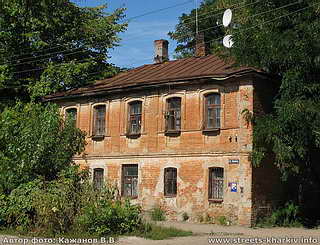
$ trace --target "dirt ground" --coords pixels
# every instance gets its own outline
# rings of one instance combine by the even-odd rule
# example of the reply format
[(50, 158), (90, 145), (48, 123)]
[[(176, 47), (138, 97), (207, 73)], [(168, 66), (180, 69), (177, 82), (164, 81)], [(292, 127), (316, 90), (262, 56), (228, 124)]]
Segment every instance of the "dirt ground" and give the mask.
[[(115, 244), (122, 245), (196, 245), (219, 244), (302, 244), (320, 244), (320, 229), (288, 228), (251, 228), (236, 226), (221, 226), (209, 224), (198, 224), (183, 222), (158, 222), (157, 224), (168, 227), (172, 226), (184, 230), (192, 231), (194, 234), (193, 236), (178, 238), (174, 238), (166, 240), (161, 240), (157, 241), (134, 237), (121, 237), (119, 241)], [(0, 244), (23, 244), (22, 240), (15, 242), (9, 241), (8, 238), (14, 238), (16, 237), (2, 235), (0, 238)], [(57, 241), (54, 243), (32, 243), (29, 238), (29, 244), (78, 244), (76, 243), (67, 243), (64, 241), (60, 243)], [(105, 242), (106, 243), (95, 243), (98, 244), (109, 244)]]
[[(221, 226), (209, 224), (198, 224), (182, 222), (158, 222), (158, 224), (168, 227), (172, 226), (184, 230), (192, 231), (195, 235), (190, 237), (176, 238), (160, 241), (146, 240), (141, 238), (131, 237), (121, 238), (119, 244), (127, 245), (196, 245), (219, 244), (302, 244), (320, 244), (320, 229), (289, 228), (251, 228), (236, 226)], [(222, 240), (224, 239), (230, 239), (228, 240)]]

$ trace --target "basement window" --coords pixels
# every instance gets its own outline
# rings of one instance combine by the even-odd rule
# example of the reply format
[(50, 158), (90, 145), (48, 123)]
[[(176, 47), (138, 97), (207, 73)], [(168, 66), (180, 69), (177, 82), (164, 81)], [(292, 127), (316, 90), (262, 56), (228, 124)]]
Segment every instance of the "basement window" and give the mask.
[(93, 172), (93, 185), (95, 189), (99, 190), (103, 187), (104, 183), (104, 169), (102, 168), (95, 168)]
[(77, 109), (75, 108), (68, 108), (70, 109), (66, 109), (66, 118), (67, 120), (71, 120), (73, 123), (75, 127), (77, 124)]
[(122, 195), (126, 197), (137, 198), (138, 196), (138, 189), (137, 191), (138, 183), (138, 166), (137, 164), (134, 164), (130, 165), (123, 165), (122, 168)]
[(223, 201), (223, 195), (224, 175), (224, 169), (222, 168), (215, 167), (213, 168), (209, 168), (209, 191), (208, 189), (209, 195), (209, 200), (221, 202)]
[(167, 109), (165, 114), (166, 124), (166, 132), (169, 133), (176, 133), (180, 132), (181, 128), (181, 98), (177, 97), (175, 97), (167, 100)]
[(141, 129), (142, 107), (142, 102), (140, 101), (136, 101), (129, 104), (129, 111), (128, 126), (128, 130), (127, 134), (130, 135), (138, 135), (141, 133)]
[(177, 169), (175, 168), (165, 168), (164, 171), (164, 195), (170, 197), (176, 196), (177, 194)]
[(204, 123), (203, 127), (204, 131), (208, 131), (220, 129), (221, 125), (221, 98), (220, 94), (210, 94), (206, 96), (205, 95), (204, 116)]
[(98, 137), (103, 137), (105, 134), (105, 124), (106, 110), (106, 106), (104, 105), (99, 105), (94, 107), (94, 112), (93, 129), (93, 136)]

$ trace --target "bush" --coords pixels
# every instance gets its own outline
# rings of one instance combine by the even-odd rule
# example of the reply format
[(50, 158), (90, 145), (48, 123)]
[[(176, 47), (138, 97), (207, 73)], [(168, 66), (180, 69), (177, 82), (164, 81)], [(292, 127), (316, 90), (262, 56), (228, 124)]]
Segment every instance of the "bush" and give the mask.
[(165, 212), (159, 207), (154, 207), (151, 211), (151, 219), (154, 221), (164, 221), (165, 219)]
[(35, 225), (36, 213), (35, 206), (33, 200), (34, 193), (38, 192), (41, 187), (43, 183), (39, 180), (34, 181), (20, 185), (18, 188), (14, 189), (8, 197), (6, 217), (6, 223), (9, 227), (14, 228), (20, 231), (26, 231)]
[(78, 230), (85, 231), (102, 236), (113, 234), (122, 234), (134, 231), (141, 227), (142, 221), (140, 216), (141, 212), (140, 207), (130, 204), (129, 199), (124, 202), (118, 200), (102, 199), (95, 202), (93, 202), (83, 208), (82, 213), (77, 219), (76, 224)]
[(0, 227), (3, 226), (7, 225), (6, 224), (7, 211), (8, 205), (8, 200), (6, 195), (0, 194)]
[(263, 219), (258, 222), (258, 226), (272, 226), (291, 227), (298, 227), (302, 226), (301, 222), (298, 217), (299, 211), (299, 206), (296, 205), (292, 202), (287, 202), (284, 206), (279, 208), (274, 211), (270, 217), (267, 217)]

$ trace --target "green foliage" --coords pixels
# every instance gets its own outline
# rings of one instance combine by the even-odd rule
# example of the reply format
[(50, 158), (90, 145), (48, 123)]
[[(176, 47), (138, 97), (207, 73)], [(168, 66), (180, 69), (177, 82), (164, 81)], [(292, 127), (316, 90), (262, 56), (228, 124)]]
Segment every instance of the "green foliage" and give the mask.
[[(176, 54), (175, 58), (184, 58), (188, 57), (193, 56), (195, 52), (196, 38), (196, 25), (195, 21), (196, 17), (196, 10), (192, 10), (191, 13), (187, 14), (183, 13), (179, 18), (179, 24), (176, 26), (174, 31), (168, 33), (171, 39), (175, 40), (179, 44), (175, 50)], [(215, 15), (217, 8), (216, 0), (206, 0), (201, 3), (198, 9), (198, 13), (199, 19), (198, 26), (199, 24), (198, 30), (204, 34), (205, 41), (208, 47), (208, 51), (211, 52), (210, 47), (216, 44), (210, 40), (214, 39), (224, 35), (224, 31), (222, 27), (216, 23), (221, 20), (221, 15)]]
[(124, 202), (119, 200), (101, 199), (88, 204), (87, 206), (84, 206), (80, 216), (77, 218), (76, 225), (78, 229), (99, 235), (100, 236), (104, 236), (112, 234), (122, 234), (134, 231), (141, 226), (142, 221), (140, 217), (141, 212), (139, 207), (130, 204), (129, 199)]
[(19, 186), (20, 184), (27, 183), (36, 179), (41, 178), (47, 181), (56, 179), (61, 171), (68, 168), (72, 163), (72, 158), (75, 154), (80, 153), (84, 150), (85, 142), (85, 133), (75, 127), (71, 121), (64, 121), (61, 117), (57, 106), (49, 104), (45, 106), (33, 103), (27, 104), (18, 103), (15, 107), (5, 109), (0, 115), (0, 193), (8, 193)]
[(6, 225), (6, 221), (8, 205), (8, 199), (6, 195), (2, 194), (0, 194), (0, 227)]
[(164, 210), (157, 206), (158, 207), (155, 207), (152, 209), (150, 215), (151, 213), (151, 219), (154, 221), (164, 221), (165, 219), (165, 214)]
[(2, 0), (0, 7), (0, 88), (17, 87), (22, 88), (25, 94), (33, 99), (54, 92), (83, 86), (96, 79), (108, 76), (118, 72), (118, 68), (107, 62), (109, 49), (117, 46), (120, 40), (117, 33), (125, 31), (127, 23), (120, 24), (119, 22), (124, 16), (124, 8), (117, 9), (112, 13), (106, 13), (106, 5), (93, 8), (80, 7), (68, 0), (31, 0), (27, 1), (11, 0)]
[(266, 217), (262, 219), (258, 222), (258, 226), (263, 227), (272, 227), (276, 226), (287, 227), (300, 227), (302, 226), (301, 221), (298, 217), (300, 213), (299, 208), (299, 207), (292, 202), (287, 202), (284, 206), (274, 211), (270, 217)]
[(143, 233), (137, 234), (147, 239), (156, 240), (162, 240), (174, 237), (181, 237), (188, 236), (192, 236), (192, 232), (190, 231), (185, 231), (177, 229), (173, 227), (166, 228), (166, 227), (159, 226), (148, 224), (146, 226), (145, 224), (145, 229)]
[(220, 217), (216, 217), (218, 218), (216, 219), (218, 224), (221, 225), (226, 226), (230, 224), (230, 223), (227, 218), (226, 216), (218, 216)]
[(182, 215), (183, 221), (187, 221), (190, 217), (189, 217), (188, 213), (184, 212)]

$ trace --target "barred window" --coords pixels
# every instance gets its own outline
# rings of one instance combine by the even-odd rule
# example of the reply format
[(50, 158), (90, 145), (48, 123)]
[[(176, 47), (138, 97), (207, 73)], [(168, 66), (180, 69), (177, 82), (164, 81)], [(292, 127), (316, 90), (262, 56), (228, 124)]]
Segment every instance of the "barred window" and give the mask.
[(93, 174), (93, 184), (96, 189), (101, 189), (103, 187), (104, 183), (104, 169), (100, 168), (95, 168)]
[(204, 121), (204, 129), (210, 130), (211, 129), (216, 129), (220, 128), (221, 124), (220, 122), (221, 120), (221, 98), (220, 94), (210, 94), (206, 96), (205, 97), (205, 102)]
[(165, 168), (164, 171), (164, 195), (167, 196), (176, 196), (177, 192), (177, 169), (175, 168)]
[(181, 127), (181, 98), (177, 97), (175, 97), (167, 100), (167, 109), (165, 117), (166, 119), (166, 131), (168, 132), (173, 131), (180, 131)]
[(103, 136), (105, 133), (105, 124), (106, 106), (104, 105), (99, 105), (94, 107), (94, 122), (93, 135), (96, 136)]
[(218, 200), (222, 201), (223, 199), (223, 195), (224, 177), (224, 170), (223, 168), (219, 168), (215, 167), (213, 168), (209, 168), (209, 199)]
[(76, 126), (77, 120), (77, 109), (75, 108), (70, 108), (66, 110), (66, 119), (68, 120), (72, 120), (74, 125)]
[(126, 197), (130, 197), (134, 198), (138, 196), (138, 188), (137, 190), (138, 182), (138, 166), (137, 164), (133, 164), (131, 165), (123, 165), (122, 168), (122, 195)]
[(136, 101), (129, 104), (129, 116), (128, 129), (128, 133), (131, 134), (140, 134), (141, 132), (141, 122), (142, 102), (140, 101)]

